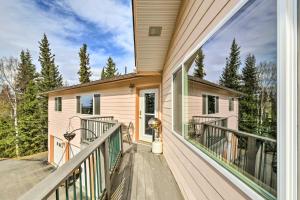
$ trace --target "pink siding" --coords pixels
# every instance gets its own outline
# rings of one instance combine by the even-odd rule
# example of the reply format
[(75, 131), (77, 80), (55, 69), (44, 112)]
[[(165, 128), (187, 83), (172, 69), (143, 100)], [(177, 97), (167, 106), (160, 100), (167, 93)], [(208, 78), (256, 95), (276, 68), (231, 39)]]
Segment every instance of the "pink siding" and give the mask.
[[(172, 93), (171, 89), (172, 77), (172, 73), (179, 65), (191, 50), (197, 46), (200, 42), (224, 17), (236, 4), (238, 0), (227, 0), (217, 1), (209, 0), (205, 1), (195, 0), (183, 1), (180, 13), (177, 20), (177, 26), (170, 45), (163, 72), (162, 89), (162, 118), (164, 149), (164, 155), (172, 171), (183, 194), (186, 199), (223, 199), (234, 200), (247, 199), (244, 193), (234, 185), (226, 178), (217, 171), (214, 167), (209, 164), (199, 155), (175, 136), (172, 130)], [(202, 108), (201, 96), (199, 99), (192, 97), (190, 106), (197, 108), (191, 114), (201, 112)], [(220, 105), (221, 113), (229, 108), (225, 98), (221, 97)], [(230, 126), (235, 126), (236, 122), (229, 120)], [(237, 114), (237, 103), (235, 103), (235, 111), (233, 115)], [(230, 114), (226, 110), (226, 116)]]
[[(132, 121), (135, 125), (135, 91), (126, 86), (127, 87), (120, 87), (116, 88), (106, 89), (97, 90), (86, 93), (74, 92), (73, 94), (69, 94), (57, 95), (62, 97), (62, 111), (60, 112), (54, 110), (55, 102), (55, 97), (57, 96), (51, 95), (49, 97), (48, 118), (48, 136), (52, 135), (61, 139), (65, 141), (63, 135), (68, 128), (69, 118), (73, 116), (87, 117), (92, 115), (85, 115), (76, 113), (76, 96), (80, 96), (86, 94), (100, 94), (100, 116), (114, 116), (114, 119), (126, 124)], [(77, 117), (72, 120), (72, 125), (71, 130), (73, 130), (80, 127), (80, 121)], [(77, 134), (75, 138), (72, 140), (72, 144), (80, 148), (80, 134)]]
[[(194, 116), (199, 116), (203, 115), (204, 116), (219, 117), (223, 117), (228, 119), (227, 123), (228, 127), (234, 129), (238, 129), (238, 98), (234, 98), (234, 107), (233, 111), (229, 111), (229, 102), (228, 98), (231, 97), (235, 97), (235, 95), (231, 94), (230, 93), (223, 90), (217, 89), (218, 88), (209, 87), (199, 84), (190, 82), (189, 85), (189, 96), (187, 96), (186, 101), (185, 108), (186, 112), (185, 113), (187, 117), (189, 120)], [(219, 112), (215, 114), (203, 114), (203, 100), (202, 95), (206, 94), (204, 95), (209, 95), (218, 96), (219, 98)]]

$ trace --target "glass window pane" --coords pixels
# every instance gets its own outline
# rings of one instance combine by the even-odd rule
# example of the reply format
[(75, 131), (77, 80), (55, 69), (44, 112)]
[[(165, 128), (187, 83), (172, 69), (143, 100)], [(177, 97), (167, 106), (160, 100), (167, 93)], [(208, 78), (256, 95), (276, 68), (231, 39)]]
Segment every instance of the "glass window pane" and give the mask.
[(209, 95), (207, 96), (208, 102), (208, 114), (212, 114), (216, 113), (216, 97), (214, 96)]
[(156, 117), (153, 115), (147, 115), (146, 113), (145, 118), (145, 134), (148, 135), (153, 135), (154, 131), (154, 130), (149, 127), (148, 122), (151, 118)]
[(95, 94), (94, 97), (95, 102), (94, 105), (95, 108), (94, 109), (95, 113), (93, 114), (98, 115), (100, 115), (100, 94)]
[(176, 133), (181, 134), (182, 134), (182, 71), (180, 68), (173, 76), (173, 129)]
[(93, 96), (91, 95), (87, 95), (89, 96), (81, 96), (81, 113), (84, 114), (93, 114)]
[[(174, 96), (174, 122), (182, 116), (184, 138), (209, 156), (239, 178), (267, 199), (275, 199), (277, 195), (277, 144), (276, 140), (277, 128), (277, 71), (276, 60), (277, 53), (276, 0), (255, 0), (249, 1), (184, 63), (182, 88), (184, 97)], [(176, 94), (176, 78), (174, 75), (174, 90), (172, 94)], [(178, 104), (177, 100), (183, 100), (182, 104)]]
[(155, 93), (146, 93), (145, 96), (145, 113), (154, 114), (155, 114)]

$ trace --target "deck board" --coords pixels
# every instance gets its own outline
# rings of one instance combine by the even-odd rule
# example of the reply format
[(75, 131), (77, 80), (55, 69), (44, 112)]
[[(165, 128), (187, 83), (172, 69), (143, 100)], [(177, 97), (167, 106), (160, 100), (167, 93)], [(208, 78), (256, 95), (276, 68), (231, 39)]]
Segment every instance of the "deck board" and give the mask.
[(177, 184), (169, 168), (163, 155), (155, 155), (151, 153), (151, 147), (141, 144), (135, 144), (124, 148), (126, 149), (118, 171), (117, 171), (112, 184), (112, 199), (115, 200), (163, 200), (167, 199), (178, 200), (182, 200), (183, 197)]

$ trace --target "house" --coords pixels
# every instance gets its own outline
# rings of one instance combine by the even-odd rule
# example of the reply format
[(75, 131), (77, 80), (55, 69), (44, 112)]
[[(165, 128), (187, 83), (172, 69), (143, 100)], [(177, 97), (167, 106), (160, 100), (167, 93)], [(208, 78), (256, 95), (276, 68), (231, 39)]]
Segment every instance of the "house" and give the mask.
[[(77, 131), (74, 139), (69, 144), (63, 135), (67, 132), (80, 127), (80, 118), (111, 116), (116, 120), (128, 126), (131, 121), (133, 125), (132, 141), (137, 141), (152, 142), (152, 131), (148, 129), (147, 121), (154, 117), (161, 118), (161, 75), (157, 73), (132, 73), (109, 79), (94, 81), (89, 83), (60, 88), (47, 93), (49, 98), (48, 105), (48, 134), (49, 140), (48, 145), (49, 156), (48, 160), (55, 165), (61, 165), (71, 157), (79, 152), (85, 145), (82, 146), (80, 131)], [(239, 92), (218, 85), (201, 79), (189, 76), (190, 82), (194, 85), (191, 89), (191, 95), (187, 98), (189, 102), (192, 112), (188, 113), (190, 120), (194, 116), (198, 116), (221, 117), (228, 118), (228, 128), (237, 129), (238, 123), (238, 100)], [(209, 109), (209, 104), (213, 104), (213, 108)], [(67, 145), (71, 145), (69, 149)], [(202, 104), (205, 100), (205, 105)]]
[[(48, 92), (49, 100), (49, 162), (60, 165), (59, 160), (67, 161), (72, 155), (70, 149), (79, 155), (64, 164), (59, 170), (28, 193), (27, 198), (32, 197), (36, 191), (43, 190), (39, 197), (47, 197), (55, 191), (58, 195), (58, 185), (71, 176), (75, 177), (75, 170), (82, 174), (82, 170), (86, 170), (86, 164), (94, 168), (100, 149), (106, 159), (111, 153), (110, 148), (117, 148), (117, 152), (122, 152), (122, 142), (118, 140), (120, 124), (114, 123), (101, 138), (103, 124), (109, 126), (110, 122), (105, 123), (103, 119), (97, 120), (97, 118), (113, 116), (109, 121), (116, 120), (127, 125), (132, 122), (134, 126), (133, 138), (135, 142), (143, 141), (152, 142), (152, 133), (146, 123), (152, 117), (160, 118), (162, 124), (163, 155), (185, 199), (297, 199), (297, 127), (295, 111), (297, 107), (296, 88), (297, 49), (296, 45), (297, 31), (296, 25), (297, 13), (296, 0), (278, 0), (276, 14), (277, 19), (290, 19), (277, 21), (277, 57), (279, 103), (278, 110), (278, 140), (248, 133), (238, 130), (238, 104), (240, 93), (208, 81), (202, 80), (191, 76), (191, 71), (197, 50), (229, 21), (251, 8), (251, 3), (260, 1), (244, 1), (228, 0), (224, 1), (176, 0), (171, 1), (157, 0), (153, 1), (133, 0), (135, 55), (135, 62), (137, 73), (124, 75), (111, 79), (95, 81), (89, 83), (62, 88)], [(113, 172), (113, 164), (117, 158), (116, 153), (105, 163), (105, 182), (106, 192), (110, 194), (110, 176)], [(66, 143), (63, 134), (68, 130), (73, 130), (79, 127), (92, 130), (96, 133), (78, 132), (70, 144)], [(91, 141), (86, 148), (82, 149), (82, 140)], [(91, 190), (91, 196), (102, 190)], [(46, 185), (49, 180), (54, 182), (51, 187)], [(75, 118), (69, 121), (72, 116), (78, 116), (83, 119)], [(66, 156), (60, 158), (66, 148)], [(114, 141), (112, 147), (108, 141)], [(100, 136), (96, 140), (93, 136)]]
[[(48, 115), (48, 119), (49, 123), (48, 127), (49, 139), (49, 162), (57, 165), (62, 164), (69, 159), (68, 155), (72, 155), (71, 151), (63, 156), (64, 148), (59, 147), (67, 145), (63, 135), (63, 134), (70, 129), (72, 130), (76, 127), (80, 127), (80, 118), (69, 119), (74, 116), (78, 116), (82, 118), (97, 116), (113, 116), (114, 119), (128, 125), (130, 122), (134, 124), (134, 136), (133, 140), (137, 140), (142, 139), (146, 141), (150, 141), (148, 136), (144, 134), (137, 134), (140, 132), (138, 127), (142, 128), (139, 124), (139, 120), (140, 115), (139, 110), (140, 105), (139, 94), (143, 94), (143, 98), (147, 98), (149, 94), (155, 93), (156, 109), (152, 115), (149, 112), (149, 115), (159, 117), (161, 115), (158, 108), (159, 104), (158, 99), (160, 88), (161, 77), (159, 73), (138, 74), (132, 73), (109, 79), (95, 81), (88, 83), (58, 89), (48, 93), (49, 98)], [(71, 148), (74, 154), (80, 151), (81, 147), (81, 143), (80, 130), (71, 143)], [(59, 110), (55, 106), (59, 104)], [(69, 127), (69, 120), (71, 124)], [(58, 162), (62, 159), (61, 163)]]

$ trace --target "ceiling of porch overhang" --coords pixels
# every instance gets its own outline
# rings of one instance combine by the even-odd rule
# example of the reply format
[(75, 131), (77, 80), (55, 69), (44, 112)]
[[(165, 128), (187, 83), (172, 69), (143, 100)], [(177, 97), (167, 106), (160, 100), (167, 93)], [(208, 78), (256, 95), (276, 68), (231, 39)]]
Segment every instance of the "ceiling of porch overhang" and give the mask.
[[(168, 49), (170, 41), (172, 37), (180, 7), (182, 0), (133, 0), (134, 29), (135, 49), (135, 58), (137, 70), (138, 72), (157, 71), (162, 71), (165, 59)], [(149, 27), (162, 27), (161, 34), (160, 36), (149, 36)]]

